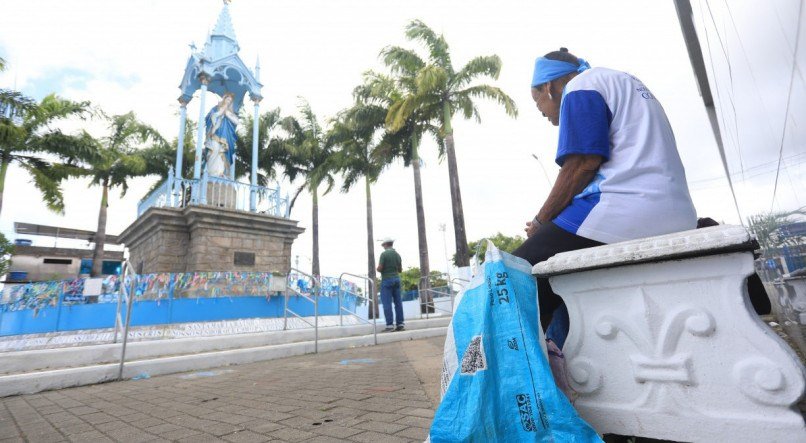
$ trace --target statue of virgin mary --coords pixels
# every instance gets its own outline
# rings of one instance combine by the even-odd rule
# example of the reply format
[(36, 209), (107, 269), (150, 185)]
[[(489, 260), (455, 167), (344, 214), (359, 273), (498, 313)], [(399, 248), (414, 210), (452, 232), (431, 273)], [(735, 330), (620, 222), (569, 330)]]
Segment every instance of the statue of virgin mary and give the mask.
[(205, 153), (205, 167), (209, 176), (229, 178), (233, 163), (236, 146), (238, 117), (233, 110), (234, 95), (230, 93), (225, 93), (218, 105), (211, 109), (205, 119), (206, 130)]

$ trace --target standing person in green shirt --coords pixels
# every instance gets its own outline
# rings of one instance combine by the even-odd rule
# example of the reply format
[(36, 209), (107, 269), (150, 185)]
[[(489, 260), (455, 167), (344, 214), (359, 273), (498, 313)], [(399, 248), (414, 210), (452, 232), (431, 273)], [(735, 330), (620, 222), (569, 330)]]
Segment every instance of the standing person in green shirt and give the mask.
[[(393, 248), (394, 239), (388, 237), (381, 240), (381, 244), (384, 250), (380, 256), (379, 263), (377, 269), (381, 274), (381, 302), (383, 306), (384, 314), (386, 325), (384, 332), (401, 331), (405, 329), (404, 324), (402, 299), (401, 298), (401, 289), (400, 272), (402, 272), (402, 261), (400, 256)], [(394, 303), (394, 319), (393, 316), (392, 303)]]

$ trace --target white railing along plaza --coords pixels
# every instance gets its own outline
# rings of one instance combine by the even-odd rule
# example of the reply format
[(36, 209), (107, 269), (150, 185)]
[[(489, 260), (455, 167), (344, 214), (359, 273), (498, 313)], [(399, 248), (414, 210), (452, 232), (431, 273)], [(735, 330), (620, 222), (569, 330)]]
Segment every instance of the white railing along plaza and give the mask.
[[(447, 286), (441, 287), (432, 287), (429, 281), (429, 277), (421, 277), (418, 283), (418, 295), (421, 307), (420, 314), (420, 318), (430, 318), (430, 313), (439, 311), (448, 315), (452, 315), (454, 311), (454, 303), (456, 294), (470, 282), (466, 279), (455, 277), (449, 280)], [(435, 299), (449, 297), (450, 305), (449, 309), (438, 305), (444, 303), (439, 303)], [(459, 291), (454, 291), (454, 286), (459, 286)]]
[[(373, 331), (374, 344), (377, 345), (377, 319), (378, 315), (375, 315), (375, 307), (378, 306), (378, 298), (377, 293), (374, 288), (375, 284), (373, 280), (367, 277), (345, 272), (339, 276), (338, 285), (339, 291), (338, 298), (339, 324), (343, 326), (343, 321), (342, 317), (343, 313), (352, 316), (362, 322), (372, 325)], [(369, 296), (365, 296), (360, 294), (353, 294), (355, 297), (363, 299), (367, 301), (370, 309), (372, 310), (372, 321), (367, 320), (343, 307), (341, 302), (342, 298), (341, 294), (342, 288), (342, 284), (344, 276), (348, 276), (364, 280), (367, 284), (368, 292)]]
[[(113, 343), (117, 343), (118, 335), (119, 331), (122, 332), (122, 338), (118, 376), (118, 380), (122, 380), (126, 349), (128, 340), (132, 309), (135, 299), (136, 275), (130, 262), (127, 260), (123, 262), (119, 291), (120, 291), (117, 302)], [(125, 320), (122, 314), (122, 306), (124, 302), (126, 306)]]
[[(319, 290), (321, 286), (319, 280), (314, 276), (292, 268), (289, 272), (295, 272), (299, 275), (307, 277), (311, 280), (311, 293), (310, 297), (292, 286), (287, 287), (284, 298), (284, 323), (283, 330), (287, 330), (288, 324), (288, 313), (314, 328), (314, 352), (318, 354), (318, 338), (319, 334), (318, 317), (318, 310)], [(289, 291), (294, 293), (295, 296), (301, 297), (311, 302), (314, 307), (314, 321), (312, 323), (289, 308), (288, 303), (290, 294)]]
[(287, 218), (289, 214), (289, 196), (281, 197), (279, 188), (270, 188), (248, 184), (220, 177), (211, 177), (205, 172), (199, 180), (174, 177), (171, 169), (167, 178), (162, 184), (139, 202), (138, 207), (138, 216), (142, 215), (145, 211), (152, 207), (180, 208), (190, 205), (206, 205), (270, 215)]

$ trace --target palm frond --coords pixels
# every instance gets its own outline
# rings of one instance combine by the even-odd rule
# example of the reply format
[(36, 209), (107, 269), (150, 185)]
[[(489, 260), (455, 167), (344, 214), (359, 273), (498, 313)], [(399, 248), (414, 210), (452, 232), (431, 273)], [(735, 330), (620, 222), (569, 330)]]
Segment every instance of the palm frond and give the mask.
[(28, 172), (35, 187), (41, 192), (43, 200), (50, 210), (59, 214), (64, 214), (64, 202), (62, 190), (60, 184), (61, 180), (56, 179), (48, 174), (47, 163), (38, 159), (28, 157), (28, 158), (19, 157), (17, 162), (22, 168)]
[(83, 119), (91, 115), (90, 103), (87, 101), (81, 102), (77, 102), (61, 98), (54, 94), (50, 94), (41, 100), (34, 110), (23, 116), (23, 123), (22, 125), (27, 133), (33, 134), (42, 127), (46, 127), (55, 122), (64, 119), (74, 117)]
[(451, 61), (449, 47), (446, 41), (442, 35), (438, 35), (421, 20), (413, 20), (406, 26), (406, 35), (408, 39), (418, 41), (424, 44), (429, 50), (429, 59), (433, 62), (452, 74), (453, 74), (453, 69)]
[(78, 161), (94, 161), (100, 155), (101, 147), (97, 140), (84, 130), (74, 135), (64, 134), (59, 129), (39, 135), (32, 136), (24, 146), (24, 151), (35, 153), (45, 153), (52, 154), (57, 156), (67, 163), (72, 164)]
[(388, 46), (380, 51), (380, 56), (385, 65), (390, 68), (391, 72), (395, 74), (414, 76), (421, 69), (425, 66), (425, 62), (414, 51), (397, 46)]
[(436, 95), (443, 95), (447, 90), (449, 78), (448, 74), (442, 67), (435, 65), (427, 65), (417, 73), (416, 80), (416, 86), (419, 95), (435, 94)]
[(496, 55), (490, 56), (478, 56), (471, 60), (457, 72), (452, 81), (452, 86), (457, 87), (461, 87), (467, 84), (476, 78), (483, 76), (490, 77), (494, 79), (498, 79), (502, 65), (501, 59)]
[(29, 113), (35, 110), (36, 106), (36, 102), (29, 97), (17, 91), (5, 89), (0, 89), (0, 104), (12, 107), (14, 110), (22, 115)]
[(476, 85), (457, 92), (454, 94), (459, 97), (464, 96), (474, 98), (483, 98), (492, 100), (503, 106), (507, 115), (514, 117), (517, 117), (518, 113), (517, 106), (512, 98), (510, 97), (499, 88), (487, 85)]

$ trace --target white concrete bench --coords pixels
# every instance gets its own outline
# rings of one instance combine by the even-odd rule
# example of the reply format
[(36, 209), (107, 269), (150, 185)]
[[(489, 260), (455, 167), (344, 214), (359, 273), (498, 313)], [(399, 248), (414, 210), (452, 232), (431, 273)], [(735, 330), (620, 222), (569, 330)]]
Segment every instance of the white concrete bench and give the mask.
[(744, 228), (733, 226), (718, 226), (559, 254), (533, 268), (536, 277), (549, 277), (553, 290), (564, 299), (569, 311), (570, 331), (564, 347), (571, 385), (579, 393), (574, 407), (598, 432), (695, 442), (806, 442), (804, 420), (795, 405), (804, 393), (804, 368), (795, 353), (752, 310), (744, 279), (753, 272), (754, 240)]

